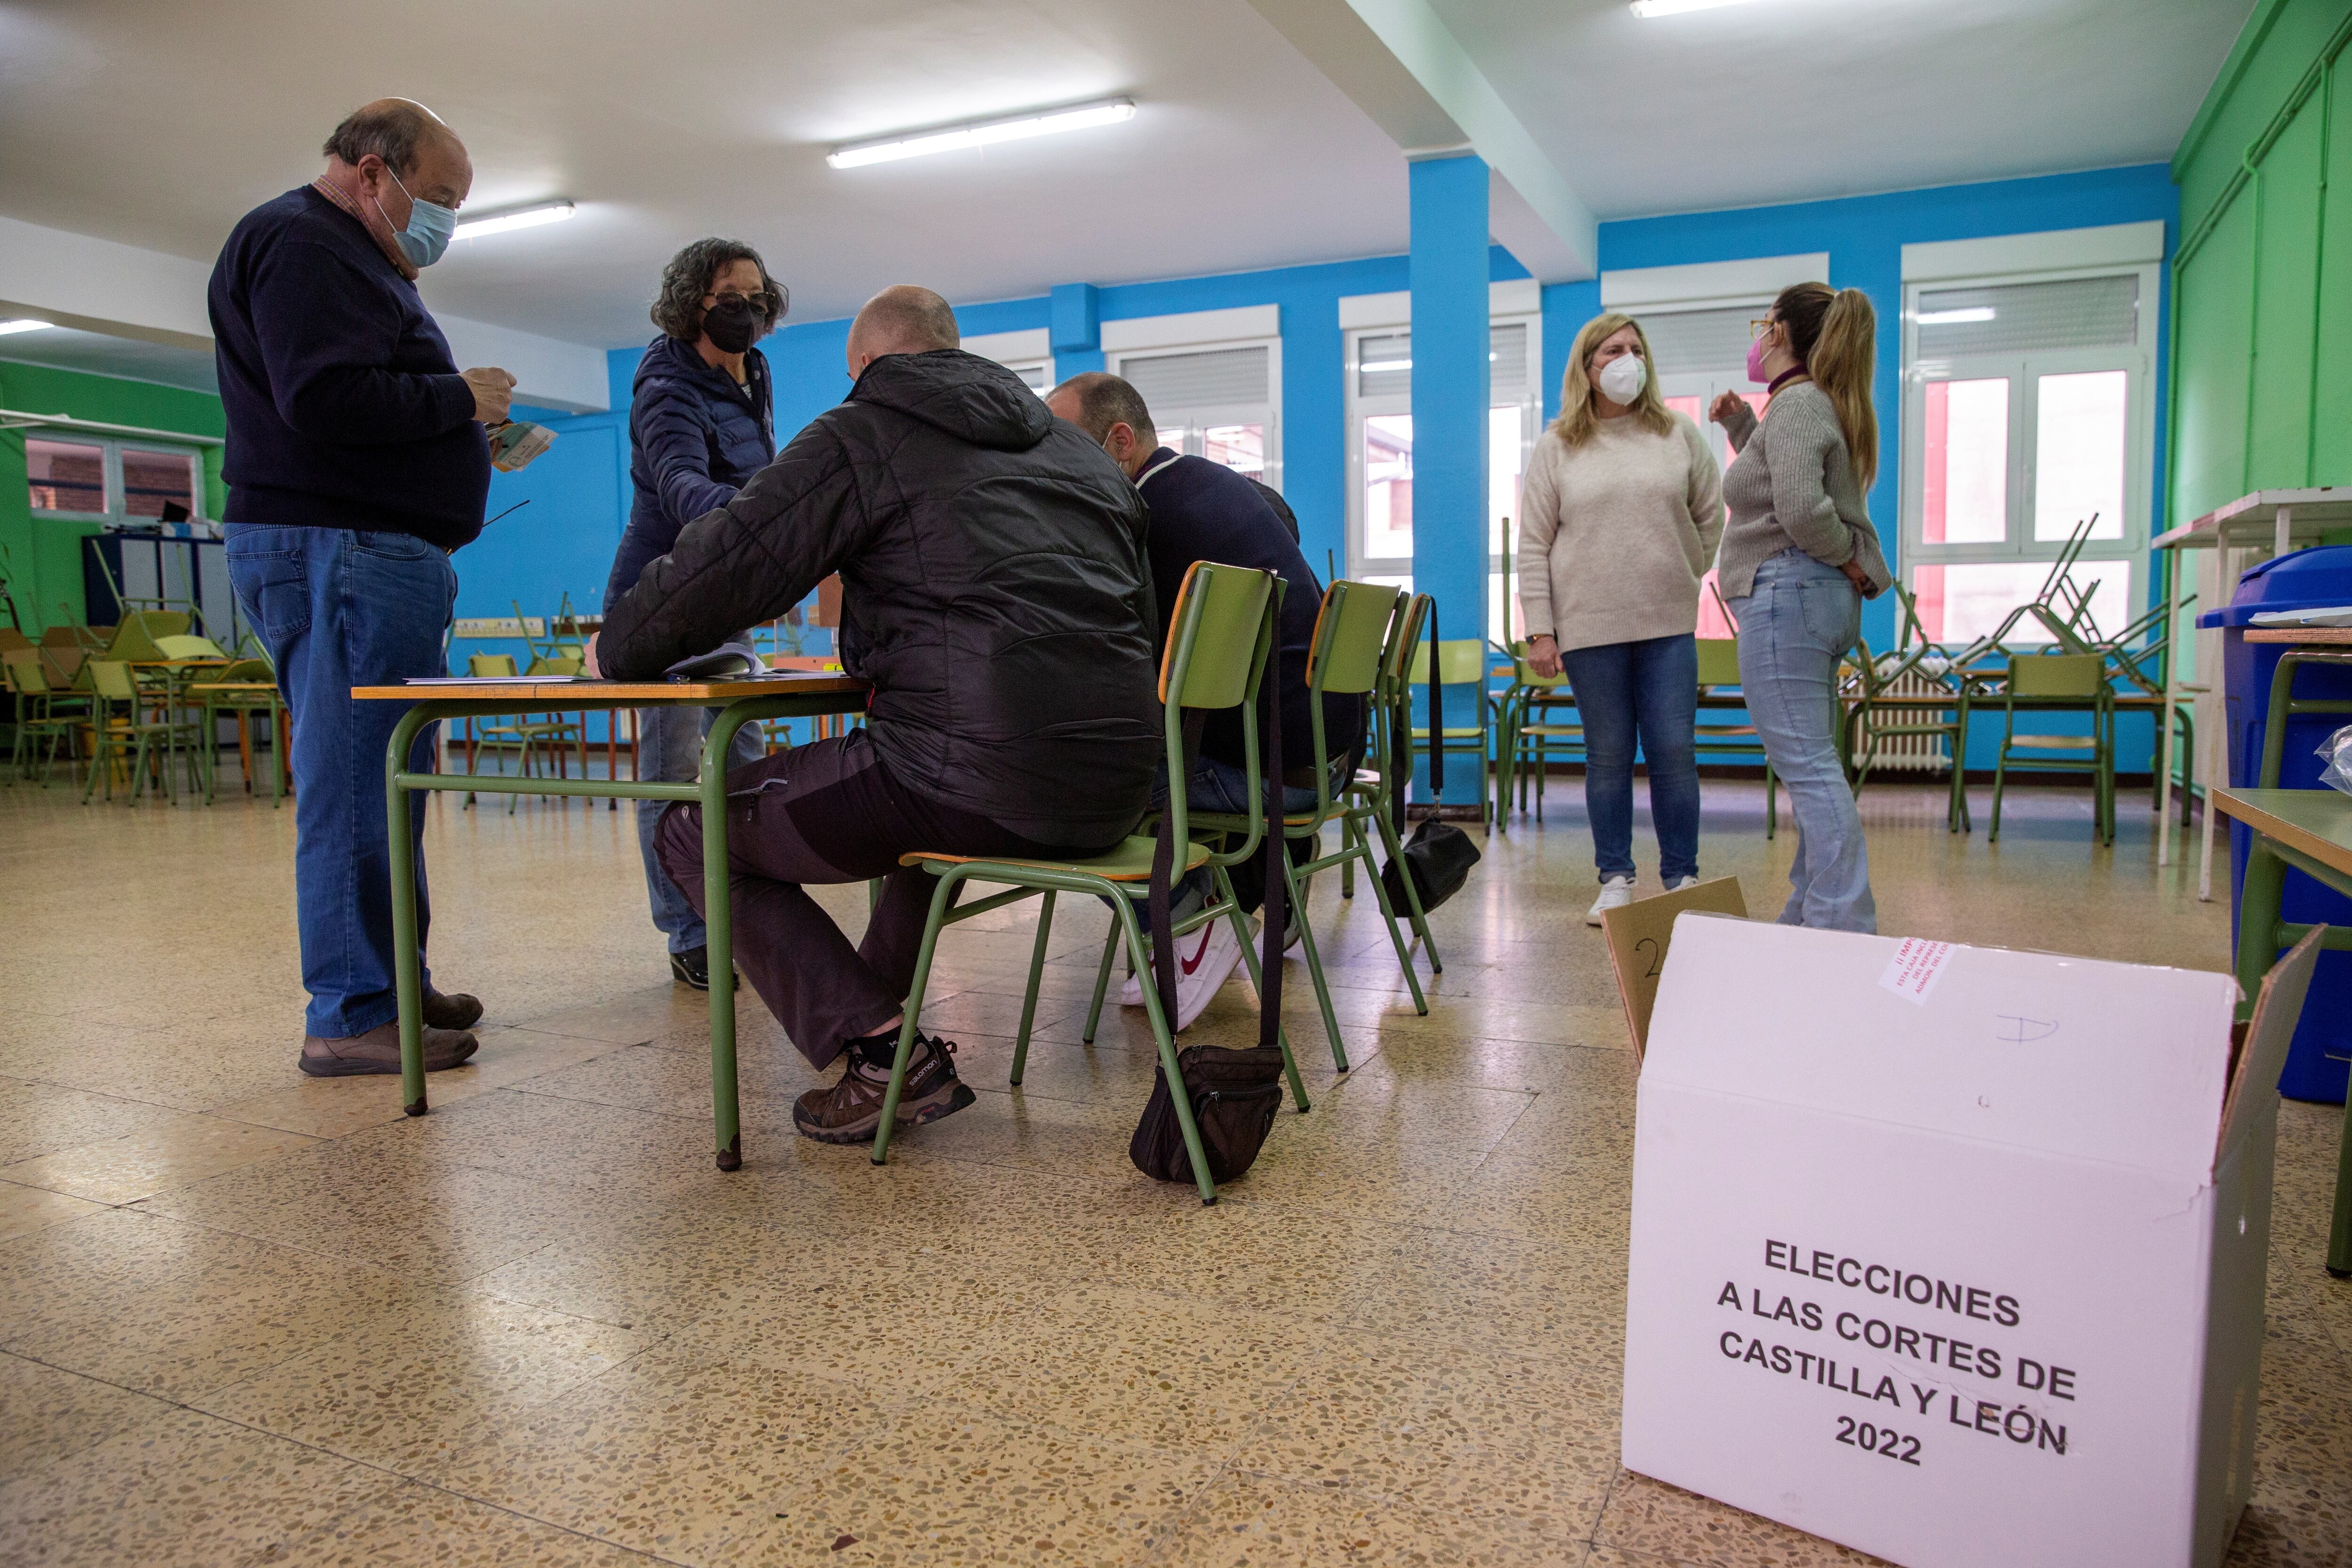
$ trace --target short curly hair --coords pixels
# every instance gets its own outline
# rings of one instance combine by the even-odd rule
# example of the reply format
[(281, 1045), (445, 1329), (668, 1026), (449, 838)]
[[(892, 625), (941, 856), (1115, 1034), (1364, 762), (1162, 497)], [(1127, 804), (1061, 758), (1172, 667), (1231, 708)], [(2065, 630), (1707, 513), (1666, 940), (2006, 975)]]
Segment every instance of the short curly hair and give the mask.
[(736, 261), (750, 260), (761, 272), (761, 288), (751, 302), (764, 312), (771, 329), (788, 312), (789, 291), (771, 276), (757, 250), (740, 241), (709, 237), (684, 247), (665, 267), (657, 297), (649, 312), (652, 322), (668, 336), (692, 341), (699, 335), (702, 300), (719, 272)]

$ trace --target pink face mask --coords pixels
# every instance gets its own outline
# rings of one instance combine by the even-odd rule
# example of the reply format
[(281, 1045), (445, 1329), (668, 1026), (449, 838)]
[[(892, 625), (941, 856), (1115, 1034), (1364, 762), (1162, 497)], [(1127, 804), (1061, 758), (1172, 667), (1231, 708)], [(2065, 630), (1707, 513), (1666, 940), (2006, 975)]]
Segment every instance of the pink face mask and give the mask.
[(1764, 338), (1752, 341), (1747, 354), (1746, 370), (1749, 381), (1759, 384), (1769, 384), (1770, 379), (1764, 367), (1769, 333)]

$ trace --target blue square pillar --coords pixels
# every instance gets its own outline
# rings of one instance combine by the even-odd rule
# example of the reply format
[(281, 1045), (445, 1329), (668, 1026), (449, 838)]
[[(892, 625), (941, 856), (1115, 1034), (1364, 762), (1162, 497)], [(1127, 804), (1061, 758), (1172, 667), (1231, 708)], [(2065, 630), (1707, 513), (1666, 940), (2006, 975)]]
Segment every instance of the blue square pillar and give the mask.
[[(1488, 169), (1481, 157), (1463, 154), (1413, 161), (1409, 164), (1414, 584), (1436, 601), (1440, 633), (1447, 643), (1486, 637), (1486, 456), (1490, 377)], [(1449, 756), (1444, 803), (1475, 805), (1483, 799), (1484, 770), (1475, 758)], [(1446, 688), (1444, 703), (1449, 727), (1475, 724), (1484, 681)], [(1415, 798), (1429, 800), (1425, 771), (1416, 782)]]
[(1098, 290), (1092, 284), (1074, 283), (1054, 286), (1049, 294), (1050, 341), (1054, 357), (1054, 377), (1057, 382), (1081, 373), (1103, 370), (1105, 363), (1100, 345)]

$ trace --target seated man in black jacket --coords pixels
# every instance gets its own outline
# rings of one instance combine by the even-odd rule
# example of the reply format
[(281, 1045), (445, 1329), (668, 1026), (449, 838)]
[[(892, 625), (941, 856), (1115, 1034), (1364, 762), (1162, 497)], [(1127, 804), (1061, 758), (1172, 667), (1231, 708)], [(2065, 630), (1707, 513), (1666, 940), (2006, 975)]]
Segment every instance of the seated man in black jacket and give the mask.
[[(1047, 407), (1080, 427), (1132, 479), (1150, 509), (1149, 558), (1160, 605), (1169, 607), (1192, 564), (1202, 560), (1274, 571), (1286, 584), (1278, 627), (1286, 813), (1311, 813), (1317, 803), (1306, 667), (1324, 589), (1301, 552), (1295, 526), (1275, 510), (1280, 496), (1235, 470), (1197, 456), (1180, 455), (1160, 445), (1149, 408), (1133, 385), (1114, 374), (1089, 372), (1071, 378), (1048, 394)], [(1239, 710), (1210, 715), (1189, 783), (1188, 802), (1195, 809), (1231, 813), (1245, 812), (1243, 735)], [(1212, 921), (1181, 942), (1177, 1028), (1189, 1025), (1239, 963), (1240, 948), (1226, 921)], [(1326, 743), (1335, 763), (1334, 790), (1346, 780), (1366, 719), (1361, 697), (1328, 695), (1322, 700)], [(1263, 896), (1256, 862), (1233, 869), (1236, 895), (1245, 909), (1255, 910)], [(1184, 902), (1193, 904), (1207, 889), (1197, 874)], [(1140, 984), (1131, 978), (1124, 1001), (1141, 1005)], [(1286, 846), (1298, 861), (1301, 840)]]
[[(841, 644), (845, 667), (874, 683), (866, 727), (730, 771), (730, 851), (737, 953), (752, 984), (813, 1066), (850, 1057), (841, 1081), (802, 1097), (794, 1120), (803, 1135), (833, 1143), (870, 1140), (877, 1125), (933, 879), (897, 862), (916, 849), (984, 856), (1081, 857), (1108, 851), (1139, 822), (1160, 763), (1152, 574), (1144, 552), (1149, 514), (1130, 484), (1094, 442), (1050, 416), (1013, 373), (961, 350), (952, 310), (931, 290), (901, 286), (875, 296), (855, 319), (847, 342), (850, 396), (813, 422), (725, 506), (693, 521), (608, 611), (594, 657), (604, 675), (647, 679), (746, 626), (779, 616), (837, 571), (845, 585)], [(944, 1041), (921, 1037), (897, 1114), (901, 1126), (933, 1121), (971, 1102)], [(698, 809), (674, 805), (656, 832), (662, 865), (700, 911), (704, 887)], [(803, 885), (862, 881), (887, 879), (856, 950)]]

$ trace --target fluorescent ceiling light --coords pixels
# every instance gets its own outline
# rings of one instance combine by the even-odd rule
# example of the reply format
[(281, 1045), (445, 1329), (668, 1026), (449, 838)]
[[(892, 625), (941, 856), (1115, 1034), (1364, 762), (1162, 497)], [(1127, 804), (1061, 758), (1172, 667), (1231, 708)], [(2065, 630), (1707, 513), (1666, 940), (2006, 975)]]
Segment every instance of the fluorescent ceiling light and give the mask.
[(8, 335), (49, 328), (54, 323), (30, 319), (0, 320), (0, 335)]
[(1132, 118), (1136, 109), (1131, 100), (1121, 98), (848, 144), (837, 147), (827, 155), (827, 163), (840, 170), (907, 158), (982, 147), (991, 143), (1116, 123)]
[(1997, 313), (1992, 307), (1975, 307), (1921, 312), (1916, 317), (1919, 325), (1933, 326), (1983, 322), (1994, 320)]
[(1745, 0), (1633, 0), (1630, 8), (1637, 17), (1654, 18), (1745, 3)]
[(568, 200), (560, 200), (503, 213), (499, 213), (458, 222), (454, 229), (453, 239), (466, 239), (562, 221), (573, 217), (576, 212), (575, 205)]

